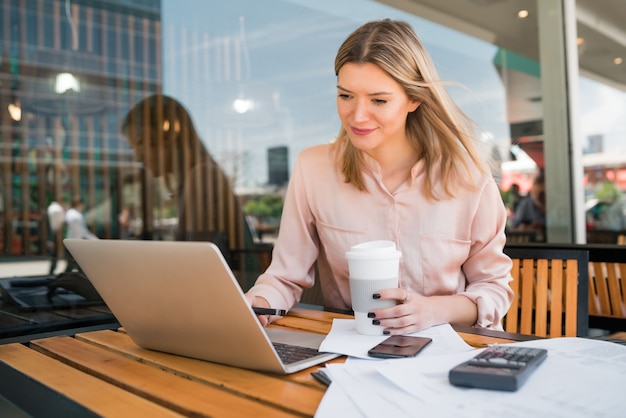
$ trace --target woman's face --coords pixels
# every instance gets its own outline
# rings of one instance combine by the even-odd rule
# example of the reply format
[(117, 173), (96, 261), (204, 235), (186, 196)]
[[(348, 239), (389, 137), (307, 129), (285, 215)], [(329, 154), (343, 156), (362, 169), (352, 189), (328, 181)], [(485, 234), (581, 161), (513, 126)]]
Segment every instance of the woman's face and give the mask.
[[(143, 163), (144, 166), (155, 178), (172, 171), (171, 158), (179, 152), (177, 146), (183, 146), (173, 138), (169, 137), (169, 120), (167, 124), (163, 123), (163, 129), (160, 124), (154, 123), (142, 129), (146, 129), (147, 135), (145, 139), (141, 136), (142, 132), (140, 128), (138, 135), (128, 137), (129, 142), (135, 153), (135, 160)], [(177, 128), (176, 135), (180, 132), (180, 127)], [(147, 147), (145, 147), (144, 140), (148, 141)], [(157, 138), (160, 130), (161, 140)]]
[(356, 148), (374, 156), (385, 148), (406, 140), (405, 128), (407, 115), (418, 107), (420, 103), (409, 98), (399, 83), (376, 65), (369, 63), (362, 64), (354, 63), (347, 63), (341, 67), (338, 73), (338, 89), (337, 104), (338, 114), (351, 142)]
[(162, 171), (158, 161), (158, 149), (150, 136), (147, 150), (144, 144), (144, 139), (140, 137), (133, 138), (129, 138), (130, 144), (135, 154), (135, 160), (142, 162), (144, 166), (153, 176), (157, 177), (161, 175)]

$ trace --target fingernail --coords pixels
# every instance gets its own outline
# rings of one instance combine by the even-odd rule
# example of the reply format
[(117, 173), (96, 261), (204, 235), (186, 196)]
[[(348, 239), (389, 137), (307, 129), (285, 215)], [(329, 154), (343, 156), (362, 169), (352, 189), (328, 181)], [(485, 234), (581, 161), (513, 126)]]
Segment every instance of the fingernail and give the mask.
[(374, 294), (373, 295), (373, 299), (380, 299), (381, 297), (381, 295), (377, 293), (376, 293)]
[(389, 335), (390, 333), (390, 331), (388, 330), (384, 330), (383, 333), (383, 335)]
[(375, 325), (380, 325), (380, 321), (375, 319), (373, 321), (372, 319), (372, 324)]
[(367, 317), (370, 318), (375, 318), (375, 316), (376, 316), (374, 312), (368, 312)]

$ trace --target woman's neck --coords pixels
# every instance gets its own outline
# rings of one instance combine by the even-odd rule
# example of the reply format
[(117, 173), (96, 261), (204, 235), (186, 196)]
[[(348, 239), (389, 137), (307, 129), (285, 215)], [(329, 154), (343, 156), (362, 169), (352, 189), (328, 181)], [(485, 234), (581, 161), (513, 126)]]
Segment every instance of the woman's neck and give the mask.
[(379, 152), (372, 153), (368, 154), (377, 161), (380, 167), (383, 183), (389, 192), (392, 193), (402, 184), (410, 178), (411, 170), (418, 160), (418, 153), (407, 141), (406, 146), (390, 147)]

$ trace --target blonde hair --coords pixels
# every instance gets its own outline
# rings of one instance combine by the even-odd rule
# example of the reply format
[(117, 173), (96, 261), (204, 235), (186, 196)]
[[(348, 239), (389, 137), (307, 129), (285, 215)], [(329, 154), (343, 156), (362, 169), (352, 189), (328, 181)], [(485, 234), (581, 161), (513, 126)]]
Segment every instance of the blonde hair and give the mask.
[[(426, 178), (424, 192), (428, 199), (435, 200), (454, 197), (455, 187), (476, 189), (473, 167), (477, 167), (480, 172), (487, 172), (486, 166), (479, 156), (474, 144), (475, 132), (473, 123), (456, 105), (445, 90), (445, 84), (440, 80), (432, 60), (418, 37), (408, 23), (386, 19), (364, 24), (347, 37), (339, 49), (335, 61), (336, 75), (345, 63), (374, 63), (400, 84), (410, 99), (422, 102), (417, 110), (408, 114), (406, 124), (406, 133), (409, 141), (417, 151), (420, 159), (424, 161)], [(366, 191), (361, 172), (362, 160), (361, 153), (349, 141), (346, 130), (342, 126), (336, 142), (344, 148), (341, 154), (341, 168), (346, 182), (355, 185), (359, 190)], [(439, 190), (434, 184), (439, 180), (443, 190)]]

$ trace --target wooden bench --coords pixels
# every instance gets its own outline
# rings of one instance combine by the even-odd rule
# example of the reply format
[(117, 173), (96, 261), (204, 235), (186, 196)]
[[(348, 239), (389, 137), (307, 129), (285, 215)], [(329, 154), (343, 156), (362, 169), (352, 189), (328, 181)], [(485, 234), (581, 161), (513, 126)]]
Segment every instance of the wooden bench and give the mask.
[(546, 337), (575, 336), (588, 336), (587, 277), (588, 252), (581, 249), (565, 249), (551, 248), (540, 245), (529, 246), (507, 244), (503, 250), (513, 261), (511, 287), (515, 295), (512, 304), (504, 318), (503, 324), (505, 331)]
[(611, 332), (626, 331), (626, 246), (616, 245), (598, 245), (588, 244), (589, 254), (589, 315), (590, 327), (604, 329)]
[(587, 288), (588, 286), (588, 314), (589, 328), (594, 328), (606, 330), (610, 332), (626, 331), (626, 278), (626, 246), (614, 244), (552, 244), (537, 243), (533, 244), (507, 244), (507, 247), (524, 247), (550, 249), (581, 250), (587, 251), (589, 255)]

